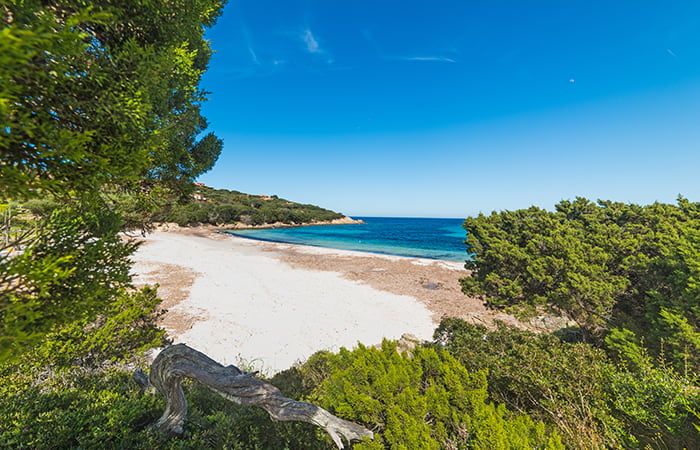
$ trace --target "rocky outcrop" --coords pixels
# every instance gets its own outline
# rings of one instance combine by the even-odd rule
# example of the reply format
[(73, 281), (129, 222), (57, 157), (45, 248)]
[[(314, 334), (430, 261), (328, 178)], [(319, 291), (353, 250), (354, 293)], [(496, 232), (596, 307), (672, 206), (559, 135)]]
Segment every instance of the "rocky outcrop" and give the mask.
[(227, 230), (258, 229), (290, 228), (308, 226), (333, 225), (341, 225), (364, 224), (364, 221), (357, 219), (353, 219), (347, 216), (342, 218), (326, 221), (316, 221), (308, 223), (296, 224), (292, 224), (280, 222), (271, 223), (256, 225), (250, 225), (240, 222), (229, 224), (216, 225), (206, 224), (192, 224), (188, 226), (180, 226), (175, 223), (165, 222), (161, 222), (151, 224), (153, 231), (163, 231), (172, 232), (181, 230), (196, 229)]
[(233, 224), (227, 224), (219, 226), (217, 228), (226, 230), (231, 229), (264, 229), (285, 228), (289, 228), (307, 226), (334, 225), (364, 224), (365, 222), (361, 220), (349, 218), (348, 216), (341, 218), (328, 221), (317, 221), (299, 224), (278, 222), (256, 225), (250, 225), (240, 222)]

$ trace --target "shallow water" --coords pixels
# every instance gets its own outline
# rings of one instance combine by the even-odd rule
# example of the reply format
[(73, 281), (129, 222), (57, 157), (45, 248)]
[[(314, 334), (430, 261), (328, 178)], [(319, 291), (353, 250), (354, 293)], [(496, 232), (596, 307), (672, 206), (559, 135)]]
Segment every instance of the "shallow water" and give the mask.
[(352, 217), (363, 220), (366, 224), (344, 225), (314, 226), (288, 228), (227, 231), (232, 234), (243, 237), (267, 241), (309, 245), (339, 249), (453, 261), (464, 261), (467, 257), (465, 244), (466, 232), (462, 229), (463, 219), (441, 218), (396, 218), (374, 217)]

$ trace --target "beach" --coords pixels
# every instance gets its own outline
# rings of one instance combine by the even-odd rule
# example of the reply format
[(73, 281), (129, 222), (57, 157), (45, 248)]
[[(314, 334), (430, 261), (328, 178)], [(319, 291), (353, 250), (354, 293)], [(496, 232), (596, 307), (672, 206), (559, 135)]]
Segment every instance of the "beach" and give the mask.
[(224, 364), (232, 364), (272, 374), (301, 362), (319, 350), (338, 351), (340, 347), (353, 348), (359, 343), (369, 346), (380, 344), (384, 338), (397, 339), (408, 334), (419, 340), (429, 340), (442, 317), (453, 316), (488, 325), (495, 319), (512, 322), (512, 317), (487, 310), (479, 300), (467, 298), (461, 291), (458, 280), (467, 274), (461, 263), (367, 253), (251, 240), (219, 233), (210, 228), (173, 228), (166, 231), (155, 231), (140, 239), (143, 243), (133, 257), (136, 285), (159, 283), (158, 291), (166, 310), (161, 323), (174, 343), (185, 343)]

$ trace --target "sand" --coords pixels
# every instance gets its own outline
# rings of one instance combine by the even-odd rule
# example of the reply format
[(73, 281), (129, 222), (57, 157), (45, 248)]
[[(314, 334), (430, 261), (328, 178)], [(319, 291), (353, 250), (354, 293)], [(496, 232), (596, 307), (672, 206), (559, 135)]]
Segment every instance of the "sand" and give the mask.
[(133, 258), (136, 284), (159, 284), (159, 294), (167, 311), (161, 323), (175, 343), (186, 343), (224, 364), (233, 364), (271, 374), (301, 362), (318, 350), (337, 351), (340, 347), (353, 348), (359, 343), (375, 346), (385, 338), (395, 339), (409, 333), (421, 340), (429, 340), (440, 319), (445, 316), (456, 316), (483, 323), (492, 322), (494, 318), (512, 322), (513, 318), (486, 310), (479, 300), (466, 298), (460, 291), (458, 280), (467, 274), (461, 263), (379, 255), (367, 253), (256, 241), (217, 233), (210, 229), (186, 229), (170, 231), (157, 231), (148, 235)]

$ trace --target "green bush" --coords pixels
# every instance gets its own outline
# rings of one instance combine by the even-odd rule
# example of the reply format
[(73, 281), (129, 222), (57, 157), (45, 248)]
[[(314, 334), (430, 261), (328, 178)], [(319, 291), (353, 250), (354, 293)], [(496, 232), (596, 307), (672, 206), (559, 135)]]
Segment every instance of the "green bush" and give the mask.
[(48, 219), (51, 215), (53, 211), (60, 208), (60, 204), (54, 200), (47, 198), (42, 198), (38, 199), (32, 199), (23, 204), (23, 207), (27, 209), (31, 214), (39, 218)]
[(552, 335), (540, 335), (502, 325), (491, 331), (482, 326), (469, 324), (460, 319), (444, 319), (435, 333), (436, 344), (446, 349), (470, 370), (488, 369), (489, 398), (493, 401), (503, 403), (513, 410), (528, 412), (534, 418), (556, 426), (567, 447), (584, 449), (617, 447), (638, 448), (649, 445), (653, 448), (697, 448), (700, 438), (694, 425), (698, 423), (692, 412), (700, 410), (700, 390), (671, 369), (654, 366), (644, 350), (628, 340), (631, 332), (621, 334), (610, 345), (625, 353), (633, 363), (615, 364), (604, 351), (589, 344), (564, 342)]
[(117, 235), (121, 222), (118, 215), (106, 211), (90, 212), (67, 208), (54, 211), (50, 217), (33, 236), (27, 238), (25, 252), (17, 256), (0, 254), (0, 361), (18, 355), (53, 329), (80, 319), (91, 320), (116, 298), (122, 290), (128, 288), (131, 282), (129, 256), (136, 248), (136, 244), (124, 241)]
[(176, 223), (181, 226), (185, 226), (197, 223), (208, 223), (211, 211), (213, 208), (211, 205), (198, 203), (189, 203), (187, 204), (174, 207), (167, 219), (167, 221)]
[(343, 418), (363, 424), (376, 433), (374, 440), (355, 445), (355, 449), (390, 448), (394, 449), (467, 448), (562, 448), (558, 435), (547, 431), (542, 423), (535, 423), (527, 415), (510, 413), (504, 406), (487, 402), (487, 384), (485, 371), (468, 372), (457, 360), (444, 351), (438, 349), (417, 347), (408, 353), (399, 353), (395, 342), (385, 341), (380, 349), (361, 346), (353, 351), (342, 349), (338, 355), (324, 354), (318, 355), (307, 364), (316, 366), (315, 375), (324, 379), (309, 395), (309, 399)]
[[(688, 339), (694, 332), (697, 338), (700, 315), (700, 205), (679, 197), (677, 205), (655, 204), (646, 206), (600, 201), (595, 204), (582, 197), (572, 202), (563, 201), (556, 205), (556, 212), (550, 212), (534, 207), (524, 210), (500, 212), (466, 219), (464, 226), (468, 233), (467, 242), (472, 258), (467, 264), (474, 274), (461, 280), (464, 293), (481, 296), (493, 307), (503, 307), (526, 316), (538, 315), (544, 310), (564, 314), (577, 323), (587, 341), (601, 344), (610, 328), (623, 327), (646, 337), (646, 344), (658, 356), (664, 341), (673, 340), (687, 349), (676, 348), (671, 354), (665, 354), (677, 368), (688, 362), (683, 355), (694, 348), (696, 338)], [(684, 317), (690, 327), (681, 326), (685, 337), (674, 338), (664, 331), (669, 319), (662, 316), (662, 310)]]
[(231, 223), (239, 221), (241, 215), (249, 211), (248, 207), (242, 205), (230, 204), (224, 204), (218, 205), (214, 208), (214, 216), (209, 218), (215, 223), (220, 224)]
[[(396, 343), (387, 341), (379, 348), (360, 347), (351, 351), (343, 349), (337, 354), (320, 351), (303, 364), (278, 374), (270, 380), (291, 398), (314, 402), (340, 417), (359, 423), (375, 431), (375, 438), (355, 445), (354, 449), (506, 448), (696, 448), (700, 441), (694, 427), (698, 422), (692, 412), (700, 410), (698, 394), (678, 377), (647, 365), (639, 370), (627, 370), (610, 362), (602, 352), (586, 344), (566, 344), (550, 336), (539, 337), (525, 332), (505, 329), (490, 331), (452, 319), (443, 323), (437, 333), (439, 343), (400, 353)], [(189, 449), (204, 448), (261, 449), (333, 449), (333, 444), (322, 429), (306, 423), (272, 421), (261, 408), (237, 406), (197, 382), (183, 382), (190, 409), (182, 438), (171, 438), (148, 428), (165, 410), (162, 397), (141, 392), (129, 375), (142, 350), (162, 344), (162, 334), (152, 326), (153, 292), (148, 289), (124, 300), (97, 326), (76, 323), (50, 335), (20, 361), (0, 366), (0, 446), (15, 448), (139, 448)]]
[(610, 413), (607, 403), (604, 384), (615, 367), (608, 360), (604, 352), (586, 344), (568, 344), (551, 335), (538, 335), (502, 325), (492, 332), (483, 326), (470, 324), (459, 319), (444, 319), (435, 332), (435, 340), (465, 365), (470, 370), (487, 369), (490, 397), (494, 401), (505, 404), (513, 410), (526, 411), (535, 418), (556, 425), (568, 447), (579, 448), (600, 448), (619, 443), (615, 433), (619, 426), (616, 419)]
[(88, 375), (77, 375), (71, 379), (73, 386), (63, 386), (51, 388), (30, 385), (15, 393), (2, 393), (3, 408), (0, 412), (0, 448), (31, 448), (44, 449), (67, 448), (146, 448), (139, 443), (143, 440), (134, 430), (142, 430), (157, 418), (156, 412), (163, 407), (163, 402), (153, 396), (140, 394), (126, 372), (116, 372), (108, 374)]
[(697, 373), (695, 379), (691, 379), (670, 367), (665, 366), (663, 357), (660, 364), (655, 364), (645, 348), (637, 341), (634, 333), (625, 329), (614, 329), (606, 339), (608, 349), (621, 363), (619, 368), (606, 382), (610, 404), (613, 412), (625, 424), (628, 434), (628, 446), (651, 446), (655, 448), (700, 448), (700, 418), (697, 413), (700, 409), (700, 389), (697, 385)]
[(164, 331), (156, 326), (154, 312), (159, 302), (153, 289), (147, 288), (140, 291), (120, 294), (112, 304), (105, 305), (102, 315), (95, 321), (78, 320), (44, 336), (41, 342), (31, 350), (23, 353), (21, 358), (0, 365), (0, 448), (150, 448), (142, 444), (152, 438), (138, 435), (156, 419), (164, 407), (163, 400), (151, 395), (143, 395), (131, 377), (129, 368), (140, 360), (145, 350), (165, 344)]

